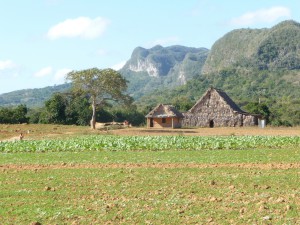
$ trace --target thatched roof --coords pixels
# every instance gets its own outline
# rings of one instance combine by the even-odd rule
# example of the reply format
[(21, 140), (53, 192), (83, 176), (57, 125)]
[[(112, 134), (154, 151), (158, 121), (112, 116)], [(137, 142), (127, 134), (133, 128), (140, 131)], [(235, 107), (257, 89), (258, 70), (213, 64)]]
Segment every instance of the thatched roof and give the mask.
[(193, 112), (196, 107), (203, 102), (212, 91), (216, 91), (219, 96), (228, 104), (233, 111), (243, 114), (247, 114), (249, 113), (245, 112), (239, 108), (233, 100), (223, 91), (219, 89), (211, 88), (205, 92), (205, 93), (197, 102), (197, 103), (188, 111)]
[(170, 105), (159, 104), (150, 112), (144, 117), (149, 118), (173, 118), (171, 117), (179, 118), (183, 118), (182, 112), (181, 114), (178, 110), (176, 110), (174, 106)]

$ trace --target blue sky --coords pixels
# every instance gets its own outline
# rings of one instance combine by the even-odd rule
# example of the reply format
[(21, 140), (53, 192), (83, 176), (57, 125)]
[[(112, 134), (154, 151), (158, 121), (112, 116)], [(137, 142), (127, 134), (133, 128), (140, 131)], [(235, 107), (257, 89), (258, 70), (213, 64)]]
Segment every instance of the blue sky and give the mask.
[(80, 70), (94, 67), (119, 69), (129, 59), (134, 48), (138, 46), (149, 48), (159, 44), (163, 46), (178, 45), (193, 47), (205, 47), (210, 49), (214, 42), (233, 29), (246, 28), (269, 28), (281, 21), (291, 19), (300, 22), (300, 0), (254, 0), (250, 1), (228, 0), (104, 0), (0, 0), (0, 27), (1, 31), (0, 40), (0, 94), (20, 89), (44, 87), (64, 83), (64, 75), (72, 70)]

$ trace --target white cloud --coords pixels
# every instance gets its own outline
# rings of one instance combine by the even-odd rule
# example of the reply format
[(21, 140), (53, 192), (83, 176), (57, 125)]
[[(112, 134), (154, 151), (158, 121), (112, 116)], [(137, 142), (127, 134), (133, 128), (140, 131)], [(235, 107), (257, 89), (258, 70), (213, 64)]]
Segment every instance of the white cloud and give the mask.
[(34, 76), (39, 78), (47, 76), (51, 74), (53, 70), (52, 67), (48, 66), (50, 67), (47, 67), (43, 68), (35, 73)]
[(0, 71), (11, 69), (15, 68), (16, 66), (16, 65), (13, 61), (9, 60), (3, 60), (5, 61), (0, 61)]
[(276, 6), (266, 9), (262, 9), (252, 12), (248, 12), (239, 17), (235, 18), (233, 18), (230, 22), (231, 25), (245, 26), (252, 25), (258, 23), (270, 23), (274, 22), (278, 19), (283, 18), (291, 18), (291, 14), (290, 9), (285, 7), (280, 6)]
[(163, 38), (155, 40), (147, 45), (147, 47), (152, 47), (156, 45), (160, 45), (164, 46), (173, 45), (178, 43), (180, 39), (177, 37), (174, 36), (172, 37)]
[(51, 79), (57, 83), (61, 83), (64, 82), (66, 74), (72, 71), (73, 70), (65, 68), (56, 70), (54, 69), (50, 66), (47, 67), (43, 68), (35, 73), (34, 76), (34, 77), (39, 78), (44, 78), (48, 76)]
[(111, 68), (115, 70), (120, 70), (122, 67), (123, 69), (123, 67), (126, 63), (128, 61), (123, 61), (119, 63), (112, 66)]
[(73, 70), (65, 68), (63, 69), (57, 70), (54, 76), (54, 80), (57, 82), (63, 82), (65, 80), (65, 76), (70, 72)]
[(76, 37), (80, 37), (86, 39), (93, 39), (98, 37), (102, 35), (105, 31), (109, 23), (107, 19), (99, 17), (93, 19), (86, 17), (77, 17), (79, 18), (72, 19), (68, 19), (50, 28), (47, 34), (47, 37), (52, 40), (53, 40), (64, 37), (71, 38)]

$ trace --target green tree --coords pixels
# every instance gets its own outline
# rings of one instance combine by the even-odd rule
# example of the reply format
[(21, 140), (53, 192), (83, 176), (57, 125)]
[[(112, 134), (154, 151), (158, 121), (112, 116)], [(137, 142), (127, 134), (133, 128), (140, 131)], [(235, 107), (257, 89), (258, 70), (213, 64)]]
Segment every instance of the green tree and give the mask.
[(244, 107), (246, 111), (247, 111), (254, 114), (258, 114), (262, 116), (268, 123), (271, 113), (268, 106), (264, 103), (250, 102)]
[(16, 107), (16, 108), (12, 110), (12, 117), (11, 115), (13, 123), (27, 123), (29, 120), (30, 119), (26, 117), (28, 110), (28, 108), (26, 107), (27, 106), (22, 104)]
[(50, 99), (45, 102), (45, 107), (40, 109), (31, 109), (29, 115), (31, 123), (45, 123), (66, 124), (87, 125), (90, 117), (90, 107), (89, 98), (81, 93), (76, 93), (70, 92), (72, 93), (56, 93), (52, 95)]
[(90, 116), (91, 116), (90, 105), (88, 96), (82, 93), (78, 92), (77, 93), (71, 92), (72, 93), (68, 93), (64, 94), (67, 104), (65, 112), (66, 114), (66, 124), (87, 125), (89, 124)]
[(132, 125), (134, 126), (138, 126), (144, 124), (145, 122), (145, 114), (142, 113), (138, 111), (136, 105), (131, 105), (130, 107), (122, 108), (120, 107), (116, 108), (116, 107), (110, 112), (114, 115), (113, 116), (114, 121), (120, 122), (124, 122), (126, 120)]
[(40, 123), (40, 119), (42, 114), (45, 110), (42, 108), (31, 108), (30, 110), (29, 108), (28, 115), (29, 119), (29, 123), (33, 124), (37, 124)]
[(27, 109), (26, 105), (21, 104), (14, 108), (0, 108), (0, 123), (14, 124), (21, 123), (27, 123), (29, 120), (28, 116), (27, 118), (27, 113), (28, 109)]
[(92, 108), (91, 128), (95, 130), (96, 118), (96, 106), (101, 107), (107, 100), (120, 101), (124, 101), (126, 102), (131, 101), (130, 97), (124, 93), (127, 88), (127, 81), (122, 77), (120, 73), (112, 69), (103, 69), (94, 68), (78, 71), (73, 71), (68, 74), (66, 79), (72, 82), (74, 93), (79, 91), (89, 95)]
[(7, 108), (0, 108), (0, 123), (7, 124), (12, 123), (11, 120), (11, 113), (12, 115), (11, 109)]
[(66, 120), (66, 116), (65, 112), (66, 106), (66, 101), (63, 95), (59, 93), (55, 93), (50, 99), (45, 102), (46, 113), (42, 116), (47, 118), (43, 118), (43, 122), (48, 123), (60, 124), (64, 124)]
[(189, 109), (196, 103), (192, 101), (186, 96), (178, 96), (172, 99), (172, 105), (177, 109), (180, 111), (184, 111), (184, 112), (189, 110)]
[(276, 99), (276, 103), (275, 100), (272, 105), (271, 111), (272, 111), (271, 119), (272, 125), (277, 126), (299, 126), (300, 124), (300, 100), (296, 99), (297, 98), (292, 98), (288, 96), (286, 96), (280, 99)]

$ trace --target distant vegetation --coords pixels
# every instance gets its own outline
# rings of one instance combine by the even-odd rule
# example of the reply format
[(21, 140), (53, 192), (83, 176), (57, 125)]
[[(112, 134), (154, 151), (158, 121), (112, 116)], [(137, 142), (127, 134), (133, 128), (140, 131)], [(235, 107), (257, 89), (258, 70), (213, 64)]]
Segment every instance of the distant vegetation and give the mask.
[[(182, 46), (172, 46), (168, 47), (156, 46), (150, 49), (146, 49), (139, 47), (133, 51), (131, 58), (119, 72), (128, 80), (128, 94), (135, 99), (134, 105), (126, 108), (116, 105), (108, 105), (98, 112), (98, 121), (131, 119), (134, 124), (144, 123), (142, 116), (147, 114), (157, 103), (165, 103), (172, 104), (181, 111), (188, 111), (210, 86), (224, 90), (241, 108), (249, 112), (262, 114), (268, 120), (269, 124), (276, 126), (293, 126), (300, 125), (300, 24), (294, 21), (285, 21), (269, 29), (244, 29), (234, 30), (225, 35), (221, 39), (217, 40), (210, 51), (204, 48), (190, 48)], [(89, 119), (88, 98), (84, 96), (76, 96), (65, 93), (70, 88), (70, 84), (35, 90), (26, 90), (0, 95), (0, 106), (14, 106), (22, 104), (30, 108), (28, 116), (31, 122), (77, 124), (88, 124)], [(59, 100), (59, 96), (51, 96), (55, 92), (61, 92), (62, 104), (52, 103)], [(64, 109), (54, 110), (56, 104)], [(38, 105), (42, 109), (37, 109)]]
[[(241, 29), (230, 32), (216, 42), (213, 46), (206, 61), (201, 74), (196, 75), (185, 85), (179, 87), (166, 89), (167, 88), (157, 90), (138, 99), (137, 104), (141, 110), (146, 110), (152, 107), (158, 103), (169, 103), (175, 105), (179, 110), (186, 111), (199, 99), (210, 86), (222, 89), (232, 97), (235, 102), (245, 110), (254, 113), (260, 112), (266, 115), (270, 123), (275, 126), (291, 126), (300, 125), (300, 49), (299, 41), (300, 37), (300, 24), (293, 21), (285, 21), (270, 29)], [(263, 104), (263, 107), (258, 105), (258, 103)]]
[(300, 24), (294, 21), (284, 21), (270, 29), (240, 29), (231, 31), (215, 42), (208, 56), (203, 69), (203, 73), (208, 74), (213, 72), (217, 72), (225, 68), (236, 67), (244, 67), (250, 69), (274, 70), (283, 69), (291, 70), (300, 69), (300, 47), (299, 43), (300, 35)]
[(44, 102), (50, 98), (53, 94), (54, 93), (60, 92), (62, 93), (66, 92), (70, 89), (71, 85), (70, 83), (66, 83), (66, 84), (51, 86), (43, 88), (27, 89), (15, 91), (3, 94), (0, 95), (0, 106), (7, 107), (23, 104), (30, 108), (40, 107), (44, 105)]
[[(300, 71), (285, 71), (254, 70), (248, 72), (242, 68), (241, 69), (231, 68), (207, 75), (199, 75), (184, 85), (171, 90), (162, 89), (145, 96), (138, 100), (137, 104), (140, 110), (145, 111), (151, 108), (159, 102), (172, 104), (182, 111), (187, 111), (204, 93), (208, 87), (213, 86), (222, 89), (227, 92), (230, 97), (243, 109), (253, 113), (257, 113), (258, 103), (263, 104), (265, 108), (264, 112), (259, 113), (267, 113), (268, 118), (270, 123), (275, 126), (291, 126), (300, 125), (300, 92), (299, 85), (293, 84), (292, 80), (288, 79), (286, 74), (300, 74)], [(257, 107), (253, 107), (256, 103)]]
[(28, 108), (24, 105), (20, 105), (16, 107), (14, 107), (0, 108), (0, 124), (13, 124), (26, 123), (30, 120), (29, 119), (27, 116)]
[[(78, 93), (74, 93), (57, 93), (53, 95), (50, 99), (45, 102), (45, 107), (36, 109), (32, 109), (29, 113), (29, 122), (33, 123), (56, 124), (62, 124), (69, 125), (73, 124), (78, 125), (90, 125), (90, 120), (92, 116), (92, 112), (89, 100), (90, 99), (88, 95)], [(97, 109), (96, 114), (96, 121), (101, 122), (109, 122), (113, 121), (120, 122), (127, 120), (133, 125), (138, 125), (143, 124), (145, 120), (143, 115), (139, 112), (137, 110), (135, 105), (129, 105), (125, 107), (122, 105), (118, 106), (114, 105), (108, 103), (103, 107)]]

